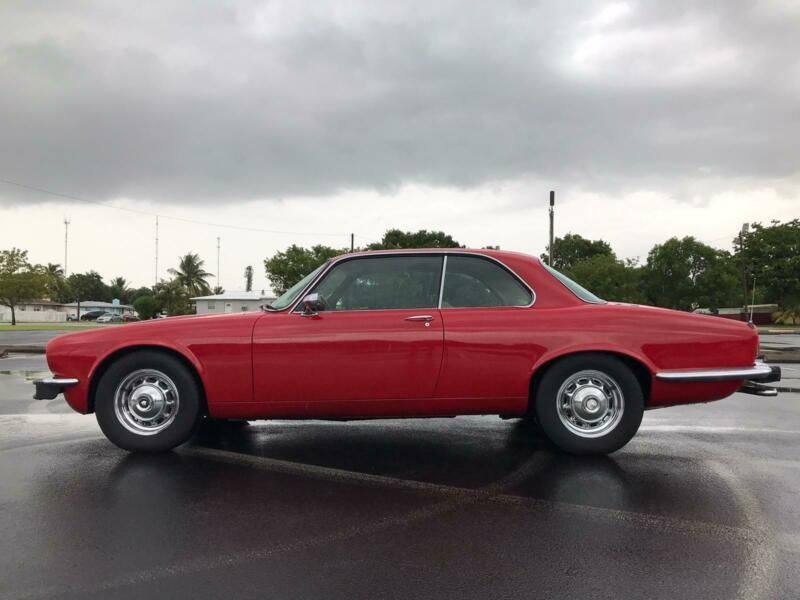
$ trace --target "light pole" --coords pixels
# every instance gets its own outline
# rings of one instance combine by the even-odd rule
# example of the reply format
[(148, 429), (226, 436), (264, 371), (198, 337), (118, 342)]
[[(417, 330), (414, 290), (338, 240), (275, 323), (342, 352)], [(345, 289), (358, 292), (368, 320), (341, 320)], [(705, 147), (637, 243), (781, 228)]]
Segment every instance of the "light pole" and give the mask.
[(65, 229), (64, 254), (64, 277), (68, 276), (68, 267), (67, 263), (68, 259), (68, 228), (71, 221), (65, 217), (63, 223), (64, 221)]
[(159, 252), (158, 243), (158, 234), (159, 230), (158, 215), (155, 218), (155, 256), (154, 279), (154, 286), (158, 284), (158, 250)]
[(746, 263), (744, 245), (744, 241), (749, 232), (749, 223), (744, 223), (741, 228), (739, 235), (739, 243), (740, 261), (743, 290), (743, 306), (746, 311), (747, 301), (747, 282)]
[(549, 207), (549, 247), (548, 264), (551, 268), (553, 264), (553, 255), (554, 233), (554, 211), (555, 195), (555, 191), (551, 190), (550, 192)]

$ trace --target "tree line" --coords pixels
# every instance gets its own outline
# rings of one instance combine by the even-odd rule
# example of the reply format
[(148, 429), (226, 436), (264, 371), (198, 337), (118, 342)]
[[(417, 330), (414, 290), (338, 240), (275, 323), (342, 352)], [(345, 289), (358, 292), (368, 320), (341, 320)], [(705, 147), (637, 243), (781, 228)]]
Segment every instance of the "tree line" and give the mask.
[(0, 304), (11, 308), (12, 324), (16, 325), (16, 307), (23, 302), (45, 298), (58, 303), (78, 303), (76, 314), (80, 314), (80, 303), (87, 300), (110, 302), (116, 298), (122, 304), (132, 305), (141, 318), (148, 319), (162, 313), (173, 315), (192, 313), (191, 297), (223, 292), (221, 288), (211, 288), (207, 280), (214, 275), (204, 270), (204, 262), (197, 254), (189, 253), (179, 258), (178, 267), (167, 270), (171, 278), (161, 280), (152, 287), (132, 288), (124, 277), (114, 277), (107, 285), (100, 274), (93, 270), (83, 273), (73, 273), (66, 277), (62, 265), (51, 263), (43, 265), (30, 263), (27, 250), (13, 249), (0, 251)]
[[(590, 240), (572, 232), (555, 239), (553, 245), (553, 266), (600, 297), (610, 301), (644, 304), (687, 311), (702, 307), (714, 312), (723, 307), (744, 307), (752, 302), (755, 281), (755, 303), (773, 303), (779, 305), (777, 318), (796, 324), (800, 317), (800, 218), (786, 222), (774, 221), (767, 225), (755, 223), (733, 239), (733, 251), (718, 250), (692, 237), (673, 237), (652, 247), (645, 261), (619, 258), (606, 240)], [(309, 248), (293, 245), (263, 261), (274, 290), (280, 294), (331, 257), (346, 253), (349, 249), (317, 245)], [(380, 240), (358, 250), (440, 247), (464, 247), (443, 231), (405, 232), (392, 228)], [(549, 245), (540, 257), (547, 262)], [(496, 246), (484, 246), (488, 249), (500, 249)]]
[[(755, 303), (776, 303), (779, 307), (778, 318), (796, 324), (800, 318), (800, 218), (786, 222), (774, 221), (767, 225), (756, 223), (733, 239), (732, 252), (716, 249), (690, 236), (674, 237), (653, 246), (644, 261), (619, 258), (609, 243), (603, 240), (591, 240), (572, 233), (556, 238), (553, 245), (553, 266), (605, 300), (651, 305), (686, 311), (702, 306), (714, 312), (721, 307), (743, 307), (751, 302), (755, 282)], [(169, 270), (170, 277), (151, 287), (130, 288), (124, 277), (116, 277), (107, 284), (96, 270), (66, 276), (59, 264), (33, 265), (28, 260), (26, 250), (13, 249), (0, 251), (0, 304), (12, 307), (12, 322), (16, 322), (14, 307), (24, 300), (47, 298), (60, 303), (94, 300), (110, 301), (115, 298), (124, 304), (132, 304), (141, 318), (151, 318), (161, 312), (171, 315), (192, 313), (191, 297), (224, 292), (221, 288), (211, 288), (207, 280), (214, 275), (204, 270), (204, 262), (197, 254), (189, 253), (179, 258), (178, 266)], [(349, 248), (316, 245), (309, 248), (292, 245), (264, 260), (266, 273), (276, 294), (281, 294), (328, 259), (349, 252)], [(446, 232), (421, 230), (412, 233), (391, 228), (377, 241), (356, 250), (372, 250), (414, 248), (458, 248), (465, 247)], [(249, 265), (244, 272), (245, 288), (252, 290), (253, 270)], [(549, 251), (547, 246), (541, 258), (546, 261)], [(496, 246), (484, 246), (488, 249), (500, 249)]]
[(732, 239), (733, 252), (719, 250), (688, 236), (681, 238), (674, 237), (652, 247), (642, 265), (637, 260), (619, 259), (608, 243), (602, 240), (588, 240), (574, 233), (555, 240), (553, 266), (599, 296), (608, 300), (651, 305), (686, 311), (702, 307), (714, 312), (723, 307), (745, 307), (753, 302), (778, 304), (777, 318), (795, 324), (800, 318), (800, 220), (796, 219), (787, 222), (773, 221), (768, 225), (756, 223)]

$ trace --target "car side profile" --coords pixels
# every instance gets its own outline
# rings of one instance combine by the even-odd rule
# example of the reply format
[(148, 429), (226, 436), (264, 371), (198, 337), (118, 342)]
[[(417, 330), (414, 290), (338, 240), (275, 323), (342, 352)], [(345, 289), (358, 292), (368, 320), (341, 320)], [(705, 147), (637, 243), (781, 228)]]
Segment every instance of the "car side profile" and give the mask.
[(112, 313), (106, 312), (98, 317), (96, 320), (97, 323), (105, 323), (118, 322), (122, 322), (123, 319), (121, 315), (119, 315)]
[(419, 249), (346, 254), (324, 263), (260, 312), (179, 317), (64, 335), (49, 342), (46, 352), (53, 378), (37, 381), (35, 398), (52, 398), (62, 391), (71, 407), (81, 413), (94, 413), (102, 430), (114, 444), (131, 451), (166, 451), (188, 440), (202, 419), (346, 419), (452, 416), (482, 413), (531, 419), (557, 447), (574, 454), (605, 454), (623, 447), (638, 430), (644, 410), (722, 399), (741, 389), (755, 394), (775, 394), (764, 383), (780, 379), (780, 370), (757, 361), (758, 336), (754, 326), (716, 317), (603, 301), (532, 256), (512, 252), (458, 249)]
[(85, 313), (80, 316), (79, 320), (86, 321), (95, 321), (102, 316), (106, 314), (105, 310), (99, 309), (101, 310), (95, 310), (89, 311)]

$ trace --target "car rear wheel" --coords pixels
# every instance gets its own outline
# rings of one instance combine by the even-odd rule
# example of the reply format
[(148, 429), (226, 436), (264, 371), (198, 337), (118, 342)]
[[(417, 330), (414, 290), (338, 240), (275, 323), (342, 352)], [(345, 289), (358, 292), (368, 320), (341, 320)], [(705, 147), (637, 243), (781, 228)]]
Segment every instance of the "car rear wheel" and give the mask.
[(601, 354), (584, 354), (565, 358), (550, 367), (544, 375), (535, 393), (535, 413), (544, 434), (560, 449), (573, 454), (605, 454), (613, 452), (624, 446), (637, 432), (643, 416), (644, 400), (641, 385), (631, 370), (620, 360), (612, 356)]
[(102, 431), (114, 444), (125, 450), (140, 452), (157, 452), (170, 450), (188, 440), (196, 429), (202, 414), (202, 404), (200, 391), (194, 377), (178, 358), (157, 351), (139, 351), (122, 357), (113, 363), (102, 376), (97, 387), (95, 407), (96, 417)]

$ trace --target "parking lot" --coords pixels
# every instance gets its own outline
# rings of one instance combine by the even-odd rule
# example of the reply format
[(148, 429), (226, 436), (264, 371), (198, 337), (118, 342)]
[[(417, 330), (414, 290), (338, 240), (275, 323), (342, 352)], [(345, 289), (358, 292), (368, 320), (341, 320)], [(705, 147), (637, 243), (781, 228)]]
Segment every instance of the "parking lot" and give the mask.
[(0, 362), (0, 598), (220, 598), (790, 598), (800, 586), (800, 461), (800, 394), (787, 393), (771, 399), (738, 394), (717, 403), (648, 412), (639, 435), (624, 449), (606, 458), (572, 458), (557, 453), (519, 421), (488, 417), (348, 422), (259, 422), (205, 428), (192, 442), (165, 456), (137, 456), (118, 450), (103, 438), (92, 416), (74, 415), (61, 399), (33, 402), (29, 380), (46, 369), (42, 356), (12, 356)]

